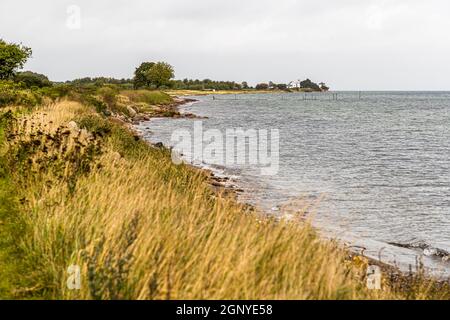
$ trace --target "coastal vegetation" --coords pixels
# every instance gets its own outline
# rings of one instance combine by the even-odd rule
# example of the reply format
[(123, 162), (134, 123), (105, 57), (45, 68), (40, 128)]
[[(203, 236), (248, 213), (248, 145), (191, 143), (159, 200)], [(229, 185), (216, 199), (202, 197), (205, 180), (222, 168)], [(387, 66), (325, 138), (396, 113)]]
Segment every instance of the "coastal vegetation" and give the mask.
[(300, 88), (303, 89), (309, 89), (313, 91), (321, 91), (321, 89), (319, 85), (313, 82), (309, 79), (307, 79), (305, 80), (300, 82)]
[(65, 82), (69, 85), (88, 87), (100, 87), (106, 85), (115, 86), (121, 89), (148, 89), (153, 90), (158, 89), (166, 91), (189, 91), (195, 94), (204, 94), (219, 92), (239, 93), (272, 92), (280, 91), (285, 92), (327, 92), (330, 88), (324, 83), (317, 84), (308, 79), (301, 81), (292, 81), (289, 83), (275, 83), (271, 81), (267, 83), (259, 83), (252, 87), (245, 81), (238, 83), (234, 81), (217, 81), (209, 79), (188, 79), (178, 80), (174, 79), (174, 67), (165, 62), (143, 62), (135, 70), (133, 79), (118, 79), (102, 77), (92, 78), (88, 77)]
[(17, 70), (23, 67), (25, 63), (32, 54), (31, 48), (26, 47), (20, 44), (8, 43), (1, 39), (0, 40), (0, 80), (8, 79), (14, 75)]
[(137, 68), (135, 72), (135, 76), (133, 80), (134, 88), (138, 89), (142, 87), (146, 87), (148, 88), (153, 87), (157, 89), (163, 87), (163, 86), (168, 87), (171, 85), (171, 79), (175, 77), (173, 67), (167, 63), (163, 62), (159, 62), (155, 63), (151, 62), (144, 62)]
[[(432, 282), (411, 276), (410, 290), (397, 290), (387, 276), (383, 283), (383, 290), (368, 290), (365, 286), (367, 260), (360, 257), (352, 258), (337, 243), (319, 238), (307, 222), (303, 221), (301, 207), (298, 213), (299, 219), (293, 222), (277, 221), (236, 203), (233, 198), (211, 189), (207, 174), (185, 165), (173, 165), (168, 150), (149, 146), (120, 122), (97, 112), (96, 107), (64, 99), (58, 102), (40, 105), (29, 109), (21, 107), (3, 108), (1, 114), (1, 218), (0, 233), (2, 237), (0, 259), (3, 271), (0, 278), (2, 296), (17, 298), (86, 299), (334, 299), (403, 298), (447, 298), (448, 291), (429, 290), (434, 286)], [(70, 266), (80, 266), (81, 285), (79, 290), (69, 290)]]
[(148, 144), (137, 135), (130, 123), (141, 117), (180, 115), (172, 106), (178, 102), (174, 97), (161, 91), (145, 89), (134, 90), (119, 83), (104, 82), (72, 84), (54, 84), (41, 87), (12, 80), (22, 62), (18, 62), (7, 79), (0, 82), (0, 298), (29, 299), (449, 299), (450, 295), (448, 284), (429, 279), (421, 272), (404, 275), (397, 273), (384, 273), (381, 290), (369, 290), (366, 285), (368, 260), (364, 257), (351, 255), (338, 243), (320, 238), (305, 217), (305, 208), (299, 208), (295, 219), (291, 221), (278, 220), (261, 214), (251, 207), (236, 202), (232, 194), (211, 186), (209, 173), (184, 164), (174, 165), (169, 149)]
[(46, 87), (52, 87), (52, 83), (48, 78), (48, 77), (42, 74), (37, 73), (29, 71), (24, 71), (26, 72), (19, 72), (15, 74), (13, 78), (14, 82), (19, 83), (23, 83), (26, 87), (30, 88), (35, 87), (41, 88)]

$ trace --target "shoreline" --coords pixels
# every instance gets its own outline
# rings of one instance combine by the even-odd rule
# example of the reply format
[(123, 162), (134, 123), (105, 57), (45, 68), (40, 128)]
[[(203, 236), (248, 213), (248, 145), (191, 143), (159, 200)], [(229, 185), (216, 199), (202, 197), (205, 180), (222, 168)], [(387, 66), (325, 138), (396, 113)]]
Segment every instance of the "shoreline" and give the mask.
[[(433, 279), (439, 285), (448, 285), (450, 282), (450, 278), (437, 277), (431, 274), (427, 274), (420, 263), (416, 264), (414, 271), (410, 264), (410, 271), (404, 271), (399, 267), (368, 256), (364, 254), (365, 248), (361, 247), (359, 251), (354, 249), (343, 240), (332, 238), (329, 241), (337, 241), (342, 248), (347, 252), (349, 262), (352, 263), (376, 266), (380, 268), (383, 274), (387, 275), (388, 281), (404, 286), (411, 282), (416, 276), (425, 277), (428, 279)], [(205, 174), (208, 178), (208, 182), (212, 190), (217, 194), (221, 194), (233, 198), (233, 200), (255, 212), (265, 215), (269, 215), (269, 212), (262, 212), (253, 205), (247, 202), (238, 200), (239, 194), (246, 191), (237, 183), (230, 184), (231, 179), (228, 175), (218, 176), (215, 170), (192, 164), (187, 164), (188, 166)], [(174, 97), (175, 102), (168, 107), (177, 114), (174, 116), (165, 117), (157, 116), (149, 116), (145, 114), (141, 114), (142, 120), (132, 122), (132, 130), (142, 139), (154, 147), (171, 150), (160, 142), (152, 142), (144, 138), (141, 131), (135, 127), (143, 122), (151, 121), (152, 118), (170, 118), (177, 119), (181, 118), (198, 119), (206, 119), (191, 113), (184, 113), (180, 112), (180, 108), (190, 103), (195, 103), (200, 101), (192, 98)], [(211, 95), (216, 93), (212, 92), (204, 95)], [(327, 241), (327, 239), (321, 236), (321, 239)]]
[(179, 90), (174, 89), (170, 90), (165, 90), (165, 92), (173, 97), (190, 96), (198, 96), (219, 95), (217, 96), (224, 95), (235, 95), (258, 94), (285, 94), (308, 93), (314, 93), (318, 94), (323, 93), (329, 93), (333, 91), (313, 91), (306, 89), (299, 89), (301, 90), (294, 89), (282, 90), (278, 89), (266, 90), (261, 90), (253, 89), (247, 90), (243, 89), (239, 90), (214, 90), (216, 91), (210, 90)]
[[(151, 119), (159, 118), (186, 119), (207, 119), (206, 117), (202, 117), (191, 113), (184, 113), (180, 111), (180, 107), (198, 102), (199, 100), (190, 98), (178, 97), (174, 97), (174, 102), (163, 107), (175, 114), (171, 116), (164, 116), (147, 113), (146, 112), (138, 113), (132, 119), (128, 119), (129, 127), (136, 135), (154, 147), (159, 148), (171, 149), (161, 143), (163, 142), (151, 142), (145, 139), (142, 135), (142, 133), (136, 126), (144, 122), (152, 121)], [(232, 197), (237, 200), (238, 193), (244, 192), (244, 190), (235, 184), (226, 184), (232, 180), (229, 176), (219, 177), (212, 169), (204, 168), (191, 164), (185, 164), (194, 169), (198, 170), (207, 175), (211, 188), (217, 193), (221, 193)], [(245, 206), (254, 208), (251, 210), (257, 210), (252, 205), (245, 203), (241, 203)]]
[[(61, 156), (60, 148), (47, 138), (59, 135), (82, 139), (84, 149), (94, 152), (85, 155), (93, 169), (74, 177), (60, 185), (42, 184), (28, 162), (20, 163), (30, 179), (26, 185), (6, 184), (25, 200), (17, 204), (19, 216), (28, 217), (29, 210), (34, 210), (39, 219), (24, 220), (21, 228), (30, 228), (29, 232), (21, 233), (20, 237), (31, 244), (37, 241), (51, 249), (51, 256), (36, 253), (41, 247), (27, 247), (18, 261), (16, 276), (21, 280), (20, 270), (27, 267), (26, 260), (32, 257), (39, 262), (50, 258), (51, 268), (44, 268), (24, 286), (12, 279), (8, 286), (13, 296), (27, 295), (38, 298), (41, 293), (50, 298), (83, 299), (120, 297), (127, 299), (140, 297), (163, 298), (166, 286), (176, 286), (170, 298), (197, 298), (209, 289), (211, 298), (291, 298), (345, 299), (368, 298), (387, 299), (391, 298), (414, 299), (439, 297), (445, 299), (450, 291), (448, 284), (414, 274), (407, 276), (389, 270), (383, 271), (382, 291), (374, 291), (366, 289), (368, 259), (353, 255), (336, 241), (323, 238), (310, 223), (284, 222), (272, 216), (262, 216), (259, 210), (232, 199), (237, 190), (222, 188), (229, 183), (229, 179), (196, 166), (173, 164), (169, 149), (141, 138), (129, 116), (125, 122), (115, 117), (120, 114), (114, 111), (107, 117), (91, 106), (70, 99), (39, 107), (32, 114), (18, 115), (19, 124), (32, 123), (35, 131), (15, 126), (16, 120), (12, 119), (10, 124), (16, 128), (12, 137), (20, 143), (8, 144), (9, 155), (22, 150), (20, 141), (40, 141), (39, 148), (47, 148), (47, 153), (36, 153), (36, 166), (50, 153)], [(61, 279), (61, 274), (53, 270), (64, 270), (68, 261), (80, 265), (83, 271), (83, 291), (75, 292), (65, 290), (64, 285), (54, 286), (54, 279)], [(126, 260), (130, 271), (116, 287), (103, 280), (115, 278), (117, 268), (105, 270), (104, 266), (112, 255), (119, 261)], [(158, 277), (158, 291), (141, 293), (148, 287), (148, 278), (136, 275), (150, 275), (156, 272), (172, 277)], [(61, 180), (59, 167), (54, 165), (45, 172), (57, 181)], [(55, 241), (55, 235), (70, 246), (61, 258), (59, 245)], [(174, 277), (184, 277), (187, 265), (194, 275), (176, 283), (167, 281)], [(208, 278), (220, 275), (216, 282), (203, 288), (205, 267)], [(224, 281), (231, 275), (236, 281), (226, 286), (227, 291), (218, 295), (216, 289), (224, 290)], [(49, 233), (32, 232), (40, 229), (47, 230), (49, 217), (55, 218)], [(67, 200), (60, 205), (41, 206), (61, 197)], [(48, 291), (23, 291), (37, 284)], [(133, 283), (132, 291), (122, 291), (122, 283)], [(70, 197), (66, 197), (71, 182), (75, 181), (76, 187)], [(177, 108), (190, 100), (182, 100), (171, 104), (170, 108)], [(89, 279), (86, 267), (91, 269), (100, 276)], [(5, 158), (5, 168), (12, 171), (15, 165)], [(43, 137), (33, 133), (43, 127), (47, 128)], [(107, 288), (107, 291), (89, 291), (92, 286)], [(69, 158), (67, 164), (76, 166), (79, 159)], [(80, 248), (78, 244), (85, 236), (91, 239)], [(108, 241), (95, 242), (99, 235), (104, 235)], [(201, 291), (189, 291), (193, 284), (201, 287)], [(34, 197), (34, 190), (44, 191), (38, 199)], [(244, 275), (256, 273), (257, 278), (251, 280)], [(64, 146), (71, 146), (71, 139), (63, 139)], [(41, 274), (49, 274), (49, 281), (42, 281)], [(47, 169), (47, 161), (41, 167)], [(81, 252), (75, 258), (73, 252)], [(127, 246), (116, 246), (120, 242)]]

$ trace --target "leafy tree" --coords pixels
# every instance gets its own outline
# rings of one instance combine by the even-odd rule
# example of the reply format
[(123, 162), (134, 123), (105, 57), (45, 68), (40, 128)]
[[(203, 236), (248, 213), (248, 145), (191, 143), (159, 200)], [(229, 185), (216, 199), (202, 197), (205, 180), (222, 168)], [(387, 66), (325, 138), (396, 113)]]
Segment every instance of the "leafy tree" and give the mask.
[(18, 69), (22, 68), (30, 56), (31, 58), (32, 51), (31, 49), (20, 44), (6, 43), (4, 40), (0, 39), (0, 79), (8, 79), (12, 77)]
[[(135, 88), (155, 86), (155, 87), (159, 88), (163, 86), (168, 86), (171, 84), (170, 81), (174, 76), (174, 71), (173, 67), (169, 64), (164, 62), (159, 62), (155, 63), (151, 62), (144, 62), (136, 69), (135, 74), (133, 81)], [(201, 84), (200, 80), (196, 80), (200, 84)]]
[(26, 72), (21, 72), (17, 73), (14, 77), (14, 81), (17, 82), (21, 82), (25, 84), (28, 88), (33, 87), (33, 86), (42, 88), (44, 87), (48, 87), (52, 86), (52, 82), (45, 75), (28, 71), (24, 71)]
[(135, 74), (133, 81), (134, 86), (136, 89), (142, 87), (147, 87), (151, 85), (150, 79), (148, 77), (148, 73), (153, 66), (155, 66), (155, 62), (144, 62), (137, 68), (136, 69), (134, 74)]
[(300, 87), (303, 89), (310, 89), (316, 91), (321, 91), (320, 86), (315, 83), (310, 80), (311, 79), (307, 79), (305, 80), (300, 82)]
[(160, 88), (162, 86), (169, 86), (170, 84), (170, 80), (175, 77), (174, 73), (174, 69), (170, 64), (163, 62), (157, 62), (156, 64), (147, 71), (146, 75), (151, 84), (157, 86), (155, 87)]
[(249, 89), (249, 86), (247, 82), (245, 80), (241, 85), (242, 89)]
[[(181, 80), (173, 80), (170, 84), (172, 88), (184, 90), (238, 90), (244, 88), (246, 83), (240, 84), (233, 81), (217, 81), (209, 79), (200, 80), (196, 79), (197, 80), (189, 79), (185, 79)], [(251, 88), (247, 85), (247, 89)]]
[(287, 84), (278, 84), (276, 85), (277, 89), (282, 90), (287, 90)]
[(257, 84), (255, 88), (258, 90), (267, 90), (269, 87), (270, 86), (266, 83), (261, 83)]
[(323, 92), (324, 91), (329, 91), (330, 88), (323, 82), (321, 82), (320, 84), (319, 82), (320, 88)]

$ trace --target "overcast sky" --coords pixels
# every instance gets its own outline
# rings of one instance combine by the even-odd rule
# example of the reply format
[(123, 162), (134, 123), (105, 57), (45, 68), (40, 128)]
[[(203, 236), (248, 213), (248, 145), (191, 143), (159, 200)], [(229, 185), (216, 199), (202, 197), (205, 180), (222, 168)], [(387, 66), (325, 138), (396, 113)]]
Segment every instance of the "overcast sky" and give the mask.
[(0, 37), (7, 41), (20, 42), (33, 48), (33, 58), (25, 65), (27, 69), (46, 74), (53, 80), (59, 81), (89, 76), (131, 77), (136, 66), (143, 61), (167, 61), (175, 67), (177, 78), (191, 78), (259, 82), (287, 82), (308, 77), (317, 82), (324, 81), (334, 89), (349, 90), (450, 90), (450, 0), (323, 0), (319, 1), (285, 0), (229, 0), (225, 1), (205, 0), (68, 0), (0, 0)]

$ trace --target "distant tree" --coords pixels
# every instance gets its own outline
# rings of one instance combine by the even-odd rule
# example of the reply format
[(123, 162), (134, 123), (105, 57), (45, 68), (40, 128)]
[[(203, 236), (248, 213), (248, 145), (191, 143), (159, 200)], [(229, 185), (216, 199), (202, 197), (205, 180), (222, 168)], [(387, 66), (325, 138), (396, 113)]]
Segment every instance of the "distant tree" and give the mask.
[(287, 90), (287, 84), (277, 84), (276, 87), (277, 89), (282, 90)]
[(270, 81), (269, 81), (268, 85), (269, 89), (273, 89), (276, 88), (276, 84), (274, 82)]
[(330, 88), (327, 86), (326, 85), (324, 82), (320, 82), (322, 83), (319, 83), (320, 87), (321, 90), (325, 92), (328, 91), (329, 91)]
[(156, 64), (149, 69), (146, 73), (147, 78), (150, 82), (151, 84), (156, 86), (158, 88), (162, 86), (169, 86), (170, 84), (170, 80), (175, 76), (174, 72), (174, 68), (169, 64), (164, 62), (157, 62)]
[(45, 75), (28, 71), (24, 71), (26, 72), (18, 72), (12, 79), (16, 82), (20, 82), (24, 83), (27, 87), (33, 87), (33, 86), (42, 88), (43, 87), (47, 87), (52, 86), (52, 82)]
[(261, 83), (257, 84), (255, 88), (258, 90), (267, 90), (269, 87), (270, 86), (266, 83)]
[(321, 91), (320, 86), (315, 83), (310, 80), (311, 79), (307, 79), (305, 80), (300, 82), (300, 87), (303, 89), (310, 89), (314, 91)]
[[(174, 76), (174, 71), (173, 67), (169, 64), (164, 62), (144, 62), (135, 70), (135, 74), (133, 82), (135, 88), (155, 86), (157, 88), (170, 86), (172, 85), (171, 80)], [(187, 79), (183, 80), (187, 82)], [(198, 79), (199, 83), (201, 83)]]
[(153, 62), (144, 62), (137, 68), (136, 69), (134, 74), (133, 83), (134, 87), (137, 89), (141, 87), (147, 87), (151, 85), (151, 82), (148, 76), (148, 74), (150, 70), (156, 64)]
[(242, 84), (232, 81), (217, 81), (209, 79), (200, 80), (198, 79), (192, 80), (194, 79), (185, 79), (181, 80), (175, 80), (171, 81), (171, 86), (172, 88), (188, 90), (234, 90), (247, 89), (251, 88), (246, 81)]
[(126, 89), (131, 89), (131, 87), (134, 87), (133, 80), (134, 79), (120, 79), (101, 77), (92, 78), (88, 77), (83, 78), (75, 79), (71, 81), (66, 81), (66, 84), (69, 84), (84, 87), (100, 87), (106, 84), (110, 84), (119, 85), (123, 88)]
[(23, 67), (27, 60), (31, 57), (32, 53), (31, 49), (20, 44), (6, 43), (4, 40), (0, 39), (0, 79), (8, 79), (12, 77), (15, 73), (15, 72)]

